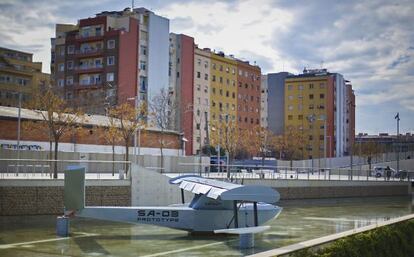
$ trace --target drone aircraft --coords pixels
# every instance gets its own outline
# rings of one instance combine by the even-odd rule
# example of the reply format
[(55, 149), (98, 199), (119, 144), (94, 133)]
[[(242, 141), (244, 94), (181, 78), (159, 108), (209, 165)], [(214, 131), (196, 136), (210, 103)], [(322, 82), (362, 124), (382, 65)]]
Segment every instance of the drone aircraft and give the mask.
[[(267, 186), (251, 185), (241, 185), (190, 175), (181, 176), (170, 179), (170, 184), (178, 186), (181, 190), (181, 203), (160, 207), (145, 206), (129, 207), (85, 206), (85, 169), (77, 167), (72, 167), (65, 171), (65, 182), (64, 195), (65, 213), (81, 217), (123, 222), (149, 224), (193, 232), (206, 232), (225, 233), (231, 230), (259, 227), (268, 221), (277, 217), (281, 212), (283, 208), (273, 205), (281, 198), (277, 191)], [(192, 200), (186, 203), (184, 196), (184, 190), (194, 193)]]

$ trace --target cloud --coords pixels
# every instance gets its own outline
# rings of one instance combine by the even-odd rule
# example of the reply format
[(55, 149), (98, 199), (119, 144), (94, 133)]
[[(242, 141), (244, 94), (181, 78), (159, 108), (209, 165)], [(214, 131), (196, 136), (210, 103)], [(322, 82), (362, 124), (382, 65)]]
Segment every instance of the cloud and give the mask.
[[(373, 132), (391, 130), (389, 123), (375, 118), (379, 113), (389, 115), (398, 111), (408, 117), (414, 117), (413, 97), (414, 63), (414, 4), (412, 0), (354, 0), (342, 1), (320, 0), (309, 1), (301, 0), (217, 0), (207, 1), (185, 0), (157, 0), (153, 1), (135, 0), (135, 7), (142, 6), (170, 19), (172, 32), (191, 35), (200, 47), (209, 47), (260, 64), (263, 73), (276, 72), (283, 70), (299, 73), (304, 67), (326, 67), (331, 71), (343, 74), (347, 80), (351, 80), (357, 95), (357, 130)], [(47, 72), (50, 59), (50, 38), (54, 36), (54, 24), (59, 23), (76, 23), (79, 18), (91, 17), (104, 10), (123, 10), (130, 2), (106, 0), (72, 1), (48, 0), (3, 0), (0, 4), (0, 45), (34, 53), (35, 60), (44, 62), (43, 68)], [(406, 128), (414, 128), (414, 119), (405, 118)]]

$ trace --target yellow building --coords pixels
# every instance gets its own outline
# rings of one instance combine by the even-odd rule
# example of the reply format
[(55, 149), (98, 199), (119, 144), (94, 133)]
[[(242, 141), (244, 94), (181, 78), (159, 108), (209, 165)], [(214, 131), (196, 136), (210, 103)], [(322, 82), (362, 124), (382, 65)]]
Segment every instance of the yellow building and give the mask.
[[(302, 75), (288, 76), (285, 80), (285, 107), (285, 115), (284, 119), (285, 129), (285, 134), (293, 130), (302, 143), (298, 145), (295, 156), (302, 159), (323, 158), (325, 150), (324, 144), (326, 143), (327, 156), (334, 154), (333, 147), (333, 108), (333, 82), (332, 78), (329, 74), (316, 76), (313, 74), (300, 74)], [(327, 127), (326, 132), (324, 127), (326, 123)]]
[[(236, 113), (237, 115), (237, 61), (229, 57), (225, 57), (224, 53), (211, 53), (210, 77), (210, 115), (211, 127), (216, 126), (220, 127), (219, 123), (229, 122), (231, 120), (237, 124)], [(196, 74), (197, 77), (200, 74)]]
[(50, 75), (48, 74), (42, 73), (42, 63), (38, 62), (33, 62), (32, 58), (32, 54), (0, 47), (0, 105), (7, 106), (19, 106), (19, 93), (22, 93), (22, 104), (30, 100), (34, 92), (39, 89), (39, 87), (48, 85), (50, 82)]

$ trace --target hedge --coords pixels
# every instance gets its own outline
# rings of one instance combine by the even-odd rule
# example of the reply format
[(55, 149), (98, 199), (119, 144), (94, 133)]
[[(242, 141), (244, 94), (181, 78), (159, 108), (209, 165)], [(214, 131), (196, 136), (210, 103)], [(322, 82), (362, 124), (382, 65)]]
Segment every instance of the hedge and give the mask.
[(317, 250), (307, 249), (301, 250), (290, 255), (294, 257), (407, 257), (414, 256), (414, 220), (410, 220), (404, 222), (382, 227), (366, 232), (340, 239), (332, 243), (327, 246)]

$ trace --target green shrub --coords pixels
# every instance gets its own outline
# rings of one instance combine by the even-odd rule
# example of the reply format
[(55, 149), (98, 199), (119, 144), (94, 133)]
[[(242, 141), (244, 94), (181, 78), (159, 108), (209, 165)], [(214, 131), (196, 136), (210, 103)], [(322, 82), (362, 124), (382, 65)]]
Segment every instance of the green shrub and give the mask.
[(379, 228), (366, 232), (340, 239), (318, 250), (306, 249), (294, 253), (290, 256), (297, 257), (405, 257), (414, 256), (414, 220), (410, 220), (408, 221)]

